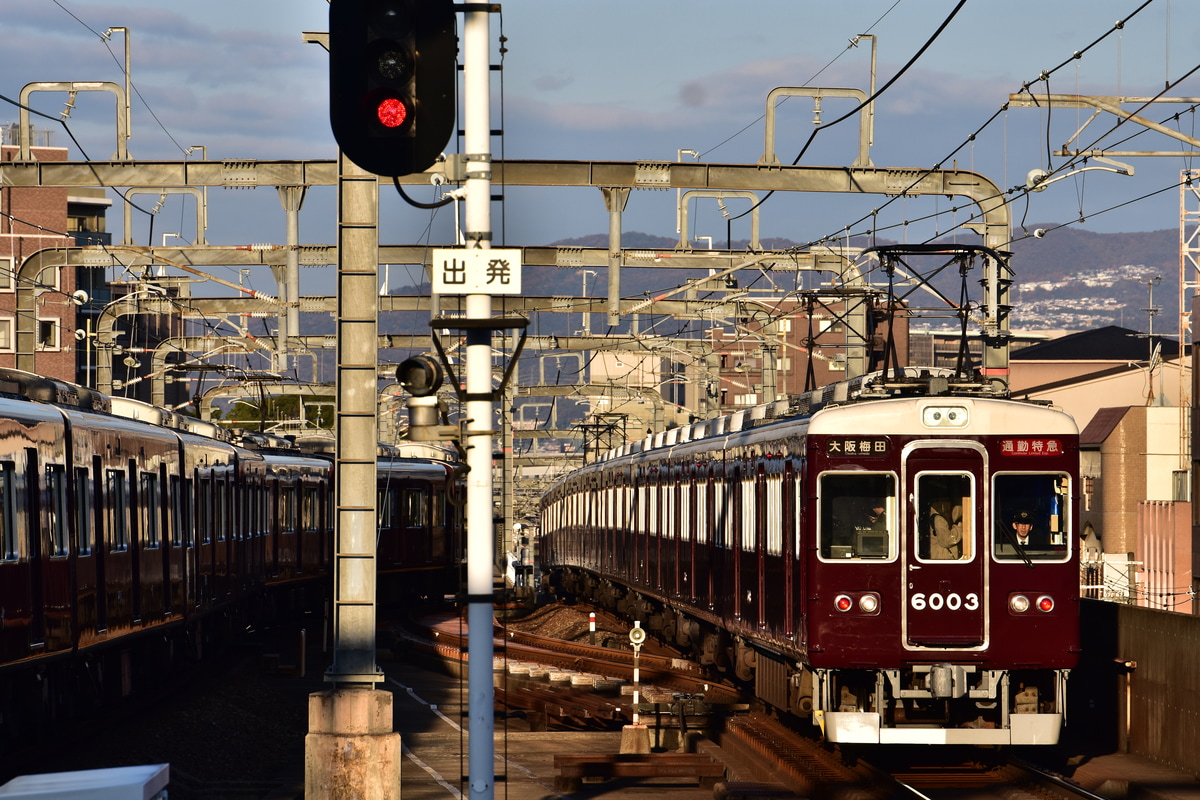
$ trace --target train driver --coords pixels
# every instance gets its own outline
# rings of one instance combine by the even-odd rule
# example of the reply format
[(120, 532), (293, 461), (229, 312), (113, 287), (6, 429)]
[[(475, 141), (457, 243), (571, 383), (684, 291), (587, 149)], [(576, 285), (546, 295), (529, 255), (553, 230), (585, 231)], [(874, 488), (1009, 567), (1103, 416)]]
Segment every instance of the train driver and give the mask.
[(1025, 509), (1017, 509), (1008, 517), (1008, 526), (998, 526), (997, 556), (1004, 558), (1022, 558), (1029, 551), (1045, 551), (1051, 549), (1047, 533), (1036, 524), (1037, 520), (1034, 514)]

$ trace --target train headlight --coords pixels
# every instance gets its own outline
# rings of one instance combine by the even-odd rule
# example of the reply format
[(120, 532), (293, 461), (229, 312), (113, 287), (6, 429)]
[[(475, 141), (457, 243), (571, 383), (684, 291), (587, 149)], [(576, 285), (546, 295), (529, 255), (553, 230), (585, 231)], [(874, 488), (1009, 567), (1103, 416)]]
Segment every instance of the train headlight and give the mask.
[(1030, 601), (1026, 596), (1018, 594), (1011, 596), (1009, 602), (1010, 610), (1016, 613), (1025, 613), (1030, 607)]
[(1053, 610), (1055, 604), (1053, 598), (1049, 596), (1044, 595), (1039, 597), (1037, 603), (1037, 608), (1043, 612), (1049, 612)]
[(935, 428), (959, 428), (966, 427), (969, 420), (968, 411), (965, 406), (953, 405), (930, 405), (922, 409), (922, 422), (926, 427)]
[(878, 610), (879, 604), (879, 599), (877, 595), (871, 594), (865, 594), (859, 598), (859, 609), (864, 613), (869, 614), (873, 614)]
[(847, 612), (853, 608), (853, 602), (849, 595), (841, 594), (835, 598), (835, 606), (838, 611), (843, 612)]

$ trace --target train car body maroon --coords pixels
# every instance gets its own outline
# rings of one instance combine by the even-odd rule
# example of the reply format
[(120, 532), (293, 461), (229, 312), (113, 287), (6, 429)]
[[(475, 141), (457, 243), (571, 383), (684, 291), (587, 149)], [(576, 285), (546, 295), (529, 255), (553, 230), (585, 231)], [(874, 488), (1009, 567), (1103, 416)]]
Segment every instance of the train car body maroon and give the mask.
[(543, 567), (562, 588), (622, 611), (712, 666), (730, 671), (770, 703), (811, 718), (832, 742), (881, 744), (1049, 744), (1057, 742), (1064, 719), (1067, 675), (1079, 660), (1077, 499), (1079, 457), (1076, 425), (1066, 414), (1046, 406), (987, 396), (929, 395), (905, 385), (875, 397), (851, 397), (772, 420), (763, 408), (689, 426), (627, 446), (561, 481), (544, 497), (541, 522)]
[(377, 503), (379, 518), (377, 554), (378, 595), (382, 603), (393, 604), (417, 598), (438, 599), (448, 592), (456, 591), (461, 582), (459, 572), (462, 563), (463, 529), (461, 473), (440, 448), (431, 450), (426, 446), (408, 445), (410, 449), (426, 453), (426, 457), (380, 457), (377, 475), (378, 490)]
[[(258, 434), (236, 439), (216, 426), (128, 399), (104, 397), (84, 388), (14, 370), (0, 369), (0, 738), (20, 736), (77, 705), (94, 706), (137, 690), (139, 682), (162, 680), (161, 663), (198, 657), (215, 630), (237, 631), (291, 610), (317, 609), (329, 594), (333, 546), (333, 459), (320, 453), (300, 450), (287, 440)], [(380, 488), (402, 486), (409, 507), (429, 511), (405, 530), (400, 551), (385, 537), (386, 566), (395, 597), (414, 597), (404, 576), (416, 576), (424, 597), (454, 593), (461, 556), (461, 515), (447, 510), (461, 476), (453, 465), (424, 460), (380, 458)]]

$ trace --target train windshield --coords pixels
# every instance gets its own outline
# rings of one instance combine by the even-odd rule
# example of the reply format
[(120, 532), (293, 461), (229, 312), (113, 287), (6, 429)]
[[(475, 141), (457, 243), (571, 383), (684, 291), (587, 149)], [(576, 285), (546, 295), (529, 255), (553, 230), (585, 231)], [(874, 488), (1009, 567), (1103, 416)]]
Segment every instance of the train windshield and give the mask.
[(1069, 509), (1070, 489), (1068, 476), (1061, 473), (1021, 473), (995, 475), (993, 493), (994, 531), (993, 542), (995, 557), (999, 559), (1059, 559), (1069, 556)]
[(827, 473), (821, 476), (819, 488), (820, 519), (819, 546), (821, 558), (836, 560), (865, 558), (870, 559), (887, 559), (894, 555), (896, 507), (896, 482), (893, 474), (854, 472), (850, 473)]
[(920, 560), (969, 561), (974, 557), (972, 522), (975, 505), (972, 474), (956, 473), (924, 473), (918, 478), (916, 502), (918, 510), (917, 553)]

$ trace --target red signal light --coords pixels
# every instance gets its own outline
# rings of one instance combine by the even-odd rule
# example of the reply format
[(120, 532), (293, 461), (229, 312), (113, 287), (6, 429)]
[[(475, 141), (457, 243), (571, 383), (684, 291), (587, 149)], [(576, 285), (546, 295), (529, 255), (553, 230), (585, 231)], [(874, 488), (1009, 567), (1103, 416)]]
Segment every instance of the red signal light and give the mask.
[(409, 115), (408, 107), (404, 102), (396, 98), (389, 97), (379, 103), (376, 110), (377, 117), (381, 124), (389, 128), (396, 128), (403, 125)]
[(853, 606), (853, 600), (847, 595), (843, 594), (837, 596), (835, 599), (835, 606), (838, 611), (845, 612), (850, 610)]
[(1048, 596), (1043, 596), (1038, 599), (1037, 604), (1040, 611), (1047, 612), (1052, 611), (1054, 607), (1054, 599)]

